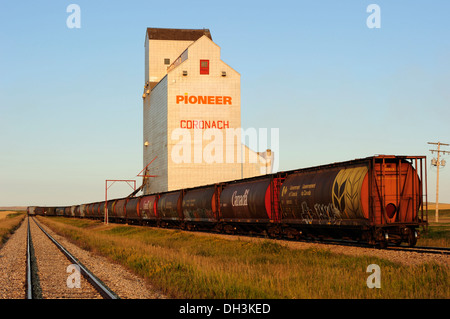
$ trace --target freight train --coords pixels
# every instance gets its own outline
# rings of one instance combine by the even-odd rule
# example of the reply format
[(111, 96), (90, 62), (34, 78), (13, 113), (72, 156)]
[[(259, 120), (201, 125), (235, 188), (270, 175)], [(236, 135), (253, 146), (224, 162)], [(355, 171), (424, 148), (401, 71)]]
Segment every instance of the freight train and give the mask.
[(272, 174), (192, 188), (140, 196), (62, 207), (28, 207), (29, 214), (99, 219), (107, 219), (111, 222), (180, 228), (190, 230), (206, 230), (227, 233), (261, 233), (274, 238), (284, 237), (297, 239), (310, 238), (352, 239), (385, 248), (388, 243), (400, 244), (405, 242), (414, 247), (419, 235), (419, 227), (428, 225), (424, 207), (426, 200), (426, 156), (394, 156), (380, 155), (371, 157)]

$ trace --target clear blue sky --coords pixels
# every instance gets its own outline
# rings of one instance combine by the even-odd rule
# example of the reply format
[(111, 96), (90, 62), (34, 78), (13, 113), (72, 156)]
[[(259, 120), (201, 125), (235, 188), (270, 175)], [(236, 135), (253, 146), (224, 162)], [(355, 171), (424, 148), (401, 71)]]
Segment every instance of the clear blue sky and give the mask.
[[(242, 127), (280, 128), (279, 170), (300, 168), (381, 154), (410, 155), (427, 155), (429, 163), (432, 157), (427, 141), (450, 143), (450, 1), (380, 1), (376, 0), (316, 1), (76, 1), (0, 1), (0, 206), (17, 205), (69, 205), (103, 200), (105, 179), (136, 179), (139, 186), (142, 180), (135, 175), (142, 169), (142, 96), (144, 81), (144, 37), (146, 27), (186, 28), (210, 28), (214, 42), (220, 46), (222, 59), (241, 74)], [(73, 2), (81, 7), (81, 29), (68, 29), (66, 7)], [(378, 4), (381, 10), (381, 29), (368, 29), (366, 7), (372, 3)], [(443, 202), (450, 202), (450, 168), (441, 169), (440, 197)], [(436, 169), (428, 165), (428, 199), (434, 202)], [(127, 196), (131, 189), (126, 185), (117, 184), (110, 189), (111, 197)]]

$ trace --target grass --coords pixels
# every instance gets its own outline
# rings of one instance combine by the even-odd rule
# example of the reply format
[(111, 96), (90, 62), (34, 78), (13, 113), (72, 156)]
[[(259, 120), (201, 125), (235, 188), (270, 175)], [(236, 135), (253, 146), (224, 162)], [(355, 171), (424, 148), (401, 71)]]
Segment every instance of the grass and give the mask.
[(25, 217), (25, 212), (3, 211), (1, 212), (0, 213), (0, 247), (6, 242), (12, 233), (18, 228)]
[(421, 237), (418, 241), (417, 245), (420, 246), (450, 247), (450, 209), (446, 209), (442, 210), (439, 210), (439, 221), (437, 224), (435, 221), (435, 210), (428, 210), (428, 221), (429, 223), (427, 232), (420, 232), (422, 233)]
[[(221, 236), (199, 234), (175, 230), (121, 225), (104, 225), (98, 221), (70, 219), (54, 217), (41, 219), (57, 232), (72, 239), (84, 248), (103, 255), (114, 261), (124, 265), (152, 283), (156, 287), (172, 298), (260, 298), (264, 299), (281, 298), (285, 299), (306, 298), (437, 298), (449, 299), (450, 295), (449, 267), (436, 264), (425, 264), (418, 266), (407, 266), (374, 257), (364, 256), (355, 257), (335, 254), (323, 249), (293, 249), (271, 240), (252, 241), (244, 238), (237, 240), (226, 239)], [(369, 289), (365, 283), (369, 275), (366, 270), (370, 264), (378, 264), (381, 269), (381, 289)]]

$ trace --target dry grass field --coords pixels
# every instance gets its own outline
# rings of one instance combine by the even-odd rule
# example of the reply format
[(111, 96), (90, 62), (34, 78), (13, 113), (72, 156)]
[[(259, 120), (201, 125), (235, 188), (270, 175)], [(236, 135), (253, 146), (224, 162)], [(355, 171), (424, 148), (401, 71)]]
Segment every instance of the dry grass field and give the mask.
[[(439, 203), (439, 210), (450, 210), (450, 204), (444, 203)], [(436, 207), (435, 203), (429, 202), (428, 205), (428, 209), (431, 210), (435, 210), (435, 205)]]
[[(263, 299), (358, 298), (376, 298), (389, 299), (403, 298), (446, 299), (450, 298), (449, 265), (426, 262), (413, 266), (367, 255), (353, 256), (334, 253), (327, 249), (314, 248), (302, 249), (293, 249), (286, 245), (270, 240), (263, 240), (254, 242), (245, 240), (230, 240), (215, 235), (203, 236), (195, 233), (176, 230), (111, 224), (106, 226), (98, 221), (51, 217), (53, 218), (38, 218), (58, 233), (69, 238), (83, 248), (103, 255), (127, 267), (172, 298), (216, 298), (223, 299), (236, 298)], [(366, 284), (367, 274), (366, 269), (369, 264), (378, 264), (382, 270), (382, 289), (369, 289)]]
[(16, 211), (0, 211), (0, 220), (6, 219), (8, 216), (9, 215), (16, 215), (19, 213)]
[(434, 202), (431, 206), (429, 202), (428, 211), (428, 226), (426, 231), (422, 231), (421, 237), (418, 241), (417, 245), (422, 246), (429, 246), (450, 247), (450, 204), (439, 204), (439, 219), (437, 223), (435, 220), (435, 209)]
[(25, 217), (25, 213), (22, 213), (14, 211), (0, 211), (0, 248), (3, 244), (9, 237), (17, 228)]

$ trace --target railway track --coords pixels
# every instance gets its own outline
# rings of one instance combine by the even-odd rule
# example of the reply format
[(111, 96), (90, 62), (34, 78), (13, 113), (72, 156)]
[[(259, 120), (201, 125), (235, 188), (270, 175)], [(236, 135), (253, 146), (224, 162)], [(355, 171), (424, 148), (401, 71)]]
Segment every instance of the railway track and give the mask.
[[(408, 247), (410, 246), (398, 246), (390, 243), (387, 247), (383, 248), (378, 247), (365, 242), (355, 241), (357, 240), (337, 239), (323, 238), (305, 237), (300, 239), (286, 238), (288, 237), (278, 238), (272, 238), (266, 235), (268, 234), (254, 233), (223, 234), (221, 235), (232, 236), (238, 236), (236, 237), (245, 236), (259, 238), (271, 239), (277, 241), (277, 240), (289, 242), (297, 242), (318, 244), (322, 244), (339, 246), (343, 246), (359, 248), (375, 248), (388, 251), (400, 251), (422, 253), (444, 255), (450, 255), (450, 247), (440, 247), (418, 246)], [(200, 230), (194, 230), (197, 232), (207, 233), (207, 232)]]
[(450, 248), (446, 247), (438, 247), (418, 246), (411, 247), (403, 246), (390, 246), (386, 249), (393, 250), (402, 251), (406, 251), (422, 253), (435, 254), (450, 255)]
[(27, 254), (27, 264), (26, 295), (27, 299), (102, 299), (119, 299), (116, 295), (97, 278), (84, 266), (65, 248), (43, 229), (41, 225), (33, 218), (28, 217)]
[[(415, 246), (411, 247), (407, 246), (399, 246), (390, 244), (384, 249), (388, 250), (399, 251), (408, 251), (413, 252), (435, 254), (450, 255), (450, 247), (439, 247), (419, 246)], [(356, 247), (371, 248), (375, 248), (374, 246), (367, 243), (357, 241), (353, 240), (326, 239), (318, 240), (309, 240), (305, 239), (301, 241), (307, 242), (328, 244), (337, 245)]]
[[(446, 247), (439, 247), (417, 246), (410, 247), (408, 246), (398, 246), (389, 244), (388, 246), (383, 249), (394, 251), (401, 251), (412, 252), (433, 254), (450, 255), (450, 248)], [(317, 240), (313, 239), (310, 240), (306, 239), (302, 239), (301, 242), (318, 243), (327, 244), (331, 245), (348, 246), (353, 247), (372, 248), (376, 248), (376, 247), (367, 243), (352, 240), (326, 239)]]

